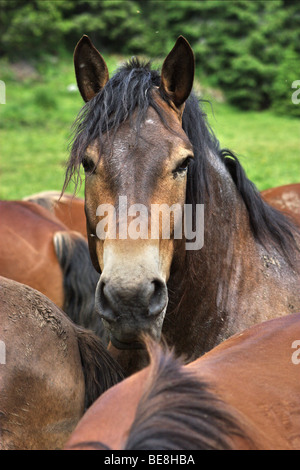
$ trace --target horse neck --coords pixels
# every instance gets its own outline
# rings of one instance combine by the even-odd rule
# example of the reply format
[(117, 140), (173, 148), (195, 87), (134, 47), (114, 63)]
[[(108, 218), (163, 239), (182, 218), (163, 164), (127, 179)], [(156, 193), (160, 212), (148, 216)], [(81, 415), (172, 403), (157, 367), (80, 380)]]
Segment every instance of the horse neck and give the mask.
[(192, 263), (197, 269), (197, 279), (201, 280), (202, 287), (212, 294), (214, 303), (220, 312), (228, 310), (227, 301), (231, 301), (233, 297), (237, 298), (241, 289), (241, 281), (247, 279), (250, 271), (254, 274), (259, 268), (259, 261), (261, 254), (260, 249), (251, 231), (247, 209), (230, 175), (224, 165), (215, 154), (211, 154), (207, 168), (209, 193), (205, 195), (204, 204), (204, 244), (201, 250), (189, 253), (187, 257), (192, 257)]
[[(172, 322), (171, 332), (166, 331), (167, 339), (177, 345), (178, 353), (183, 353), (194, 358), (204, 353), (229, 336), (253, 324), (271, 317), (278, 308), (270, 302), (274, 288), (279, 274), (275, 272), (265, 273), (263, 259), (270, 254), (256, 241), (250, 227), (249, 216), (245, 204), (223, 162), (215, 155), (211, 155), (207, 168), (209, 192), (204, 199), (204, 245), (201, 250), (187, 252), (185, 265), (171, 275), (168, 286), (170, 295), (169, 308), (170, 316), (165, 320)], [(182, 276), (183, 268), (189, 276)], [(190, 322), (185, 321), (188, 313)], [(183, 339), (182, 329), (186, 332)], [(278, 288), (278, 296), (282, 293)]]
[(234, 265), (241, 265), (244, 258), (245, 245), (252, 255), (257, 257), (257, 245), (254, 239), (250, 226), (248, 213), (244, 203), (230, 175), (224, 165), (217, 156), (211, 153), (207, 168), (209, 193), (205, 195), (204, 209), (205, 217), (204, 247), (195, 254), (198, 259), (207, 263), (212, 269), (215, 262), (218, 266), (218, 270), (221, 276), (224, 271), (227, 275)]

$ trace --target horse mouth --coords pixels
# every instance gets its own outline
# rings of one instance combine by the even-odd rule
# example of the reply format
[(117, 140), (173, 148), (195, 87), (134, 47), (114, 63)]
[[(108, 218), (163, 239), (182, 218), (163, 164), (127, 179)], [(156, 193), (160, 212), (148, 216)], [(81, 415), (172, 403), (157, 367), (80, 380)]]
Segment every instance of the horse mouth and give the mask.
[(126, 342), (118, 340), (115, 336), (111, 335), (110, 338), (110, 340), (113, 346), (118, 349), (123, 350), (134, 350), (145, 349), (145, 345), (142, 342), (138, 341), (126, 341)]
[(124, 315), (119, 315), (112, 319), (104, 318), (100, 311), (98, 310), (101, 319), (105, 329), (107, 332), (111, 343), (116, 349), (123, 350), (141, 350), (145, 349), (144, 340), (149, 335), (154, 341), (159, 342), (161, 338), (162, 328), (167, 306), (156, 317), (152, 316), (148, 317), (139, 315), (135, 312)]

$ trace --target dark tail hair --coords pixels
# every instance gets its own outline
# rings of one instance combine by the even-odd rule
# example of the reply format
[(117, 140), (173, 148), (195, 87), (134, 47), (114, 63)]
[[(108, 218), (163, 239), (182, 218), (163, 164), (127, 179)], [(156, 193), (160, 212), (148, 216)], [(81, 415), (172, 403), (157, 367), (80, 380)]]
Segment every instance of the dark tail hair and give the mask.
[(95, 292), (97, 283), (99, 279), (99, 275), (93, 267), (90, 257), (87, 243), (83, 236), (77, 232), (73, 231), (60, 231), (55, 233), (53, 238), (55, 250), (63, 273), (64, 291), (64, 304), (63, 309), (72, 320), (77, 324), (93, 331), (104, 340), (105, 338), (104, 328), (100, 319), (95, 309)]
[(75, 327), (85, 380), (86, 393), (85, 394), (85, 405), (86, 409), (103, 393), (109, 388), (121, 381), (124, 377), (124, 373), (122, 367), (112, 357), (102, 344), (101, 339), (97, 337), (94, 333), (76, 325)]
[(173, 350), (169, 350), (166, 346), (162, 347), (148, 337), (146, 343), (150, 359), (150, 369), (144, 392), (138, 404), (134, 420), (128, 433), (128, 438), (124, 450), (183, 450), (230, 450), (235, 448), (234, 437), (241, 438), (251, 448), (255, 448), (251, 439), (245, 431), (245, 427), (241, 417), (238, 413), (216, 396), (212, 389), (211, 385), (183, 365), (182, 358), (176, 358)]

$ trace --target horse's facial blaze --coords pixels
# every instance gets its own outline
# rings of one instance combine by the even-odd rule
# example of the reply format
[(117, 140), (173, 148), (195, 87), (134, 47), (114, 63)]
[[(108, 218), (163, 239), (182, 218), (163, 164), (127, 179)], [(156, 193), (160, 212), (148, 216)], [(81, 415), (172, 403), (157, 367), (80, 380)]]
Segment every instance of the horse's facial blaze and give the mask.
[[(87, 173), (85, 191), (86, 210), (92, 259), (97, 261), (101, 275), (96, 292), (96, 302), (100, 315), (111, 334), (112, 341), (120, 345), (137, 341), (141, 333), (146, 333), (159, 340), (167, 306), (168, 298), (166, 283), (168, 279), (174, 251), (174, 243), (184, 242), (174, 239), (174, 216), (171, 210), (166, 218), (161, 217), (154, 220), (153, 208), (165, 204), (170, 209), (175, 203), (181, 210), (182, 217), (185, 198), (188, 162), (193, 156), (191, 145), (182, 129), (178, 113), (168, 107), (168, 113), (174, 133), (166, 128), (153, 108), (149, 108), (146, 119), (141, 128), (139, 138), (128, 122), (124, 122), (118, 130), (111, 144), (103, 145), (99, 160), (99, 148), (96, 144), (88, 148), (84, 165)], [(97, 228), (101, 217), (97, 216), (97, 207), (108, 204), (115, 208), (116, 218), (107, 219), (105, 239), (97, 237)], [(121, 222), (118, 216), (120, 197), (127, 197), (127, 217), (126, 236), (120, 234)], [(148, 229), (145, 238), (131, 238), (130, 233), (130, 224), (137, 220)], [(130, 213), (133, 204), (143, 205), (145, 212)], [(162, 99), (161, 106), (167, 106)], [(170, 227), (164, 227), (167, 222)]]

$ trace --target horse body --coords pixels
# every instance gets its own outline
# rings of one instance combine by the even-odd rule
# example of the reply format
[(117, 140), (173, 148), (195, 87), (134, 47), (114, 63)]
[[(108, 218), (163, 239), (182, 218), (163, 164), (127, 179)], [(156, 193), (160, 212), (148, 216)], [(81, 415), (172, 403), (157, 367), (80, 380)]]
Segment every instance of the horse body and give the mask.
[(300, 382), (300, 376), (299, 361), (293, 361), (293, 355), (295, 351), (294, 343), (299, 341), (300, 333), (300, 314), (294, 314), (261, 323), (230, 338), (187, 367), (209, 383), (217, 396), (239, 412), (248, 428), (250, 436), (264, 449), (299, 449), (300, 443), (300, 404), (299, 400)]
[(97, 334), (102, 335), (103, 329), (95, 309), (94, 293), (98, 280), (98, 276), (91, 264), (87, 242), (81, 234), (70, 230), (48, 210), (35, 203), (26, 201), (0, 201), (0, 217), (1, 221), (0, 230), (0, 275), (30, 286), (38, 290), (51, 299), (58, 307), (63, 309), (76, 323), (94, 330)]
[(197, 360), (185, 366), (167, 352), (163, 352), (158, 346), (150, 345), (150, 366), (132, 375), (103, 394), (83, 416), (66, 444), (65, 449), (181, 450), (203, 449), (268, 450), (297, 450), (300, 445), (300, 405), (299, 401), (300, 385), (299, 352), (295, 351), (295, 339), (299, 349), (300, 327), (300, 313), (264, 322), (230, 338)]
[(283, 185), (281, 186), (267, 189), (261, 192), (263, 199), (267, 201), (271, 205), (275, 207), (279, 210), (285, 213), (295, 220), (296, 224), (300, 226), (300, 183), (295, 183), (293, 184)]
[[(1, 219), (0, 275), (28, 285), (40, 291), (51, 299), (57, 305), (62, 309), (64, 302), (63, 279), (63, 274), (58, 262), (53, 241), (53, 237), (55, 233), (65, 229), (55, 218), (50, 216), (47, 211), (31, 203), (18, 201), (0, 201)], [(48, 274), (51, 273), (50, 280)]]
[(0, 450), (13, 449), (61, 449), (87, 407), (105, 390), (122, 378), (121, 370), (108, 354), (97, 337), (92, 333), (77, 326), (52, 302), (39, 292), (27, 286), (0, 276), (0, 338), (5, 347), (5, 361), (1, 355), (0, 372)]
[[(95, 268), (101, 275), (96, 291), (96, 305), (111, 338), (110, 350), (130, 373), (144, 365), (145, 354), (137, 349), (140, 335), (146, 333), (157, 339), (163, 334), (169, 345), (174, 346), (177, 354), (195, 359), (228, 337), (258, 322), (297, 311), (300, 307), (299, 274), (299, 231), (280, 212), (269, 206), (246, 176), (236, 156), (220, 146), (209, 126), (195, 96), (191, 93), (194, 71), (193, 53), (187, 41), (180, 37), (164, 61), (161, 74), (134, 60), (124, 66), (109, 80), (105, 61), (85, 35), (77, 45), (74, 56), (78, 87), (86, 103), (78, 119), (66, 177), (66, 185), (82, 163), (85, 170), (85, 207), (90, 254)], [(197, 206), (204, 203), (204, 246), (200, 249), (186, 250), (187, 237), (175, 237), (175, 215), (169, 219), (170, 238), (163, 237), (163, 220), (158, 223), (158, 238), (148, 233), (143, 237), (122, 237), (121, 200), (125, 195), (131, 207), (135, 204), (136, 212), (128, 213), (127, 226), (133, 221), (152, 226), (152, 205), (177, 206), (191, 205), (193, 210), (193, 229), (197, 223)], [(110, 205), (116, 208), (117, 232), (111, 229), (109, 218), (105, 236), (96, 236), (104, 214), (99, 209)], [(145, 216), (140, 206), (147, 209)]]

